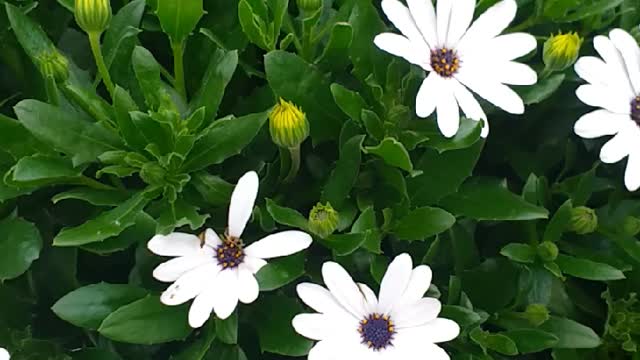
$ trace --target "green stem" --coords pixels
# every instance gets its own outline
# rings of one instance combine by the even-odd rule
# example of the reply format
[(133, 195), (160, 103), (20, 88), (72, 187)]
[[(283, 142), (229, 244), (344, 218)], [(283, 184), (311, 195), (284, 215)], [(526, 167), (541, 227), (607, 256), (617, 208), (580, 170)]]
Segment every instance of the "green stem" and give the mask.
[(115, 88), (110, 76), (108, 69), (104, 61), (100, 43), (100, 39), (101, 33), (95, 32), (88, 33), (89, 39), (90, 44), (97, 67), (100, 74), (111, 97), (113, 98)]
[(114, 190), (114, 188), (110, 186), (97, 181), (91, 178), (85, 176), (81, 176), (83, 177), (79, 178), (78, 183), (82, 184), (95, 189), (104, 190)]
[(293, 180), (297, 174), (300, 166), (300, 147), (298, 146), (294, 148), (289, 148), (289, 151), (291, 160), (290, 169), (288, 174), (284, 180), (285, 183), (289, 183), (293, 181)]
[(553, 73), (553, 70), (551, 70), (547, 67), (545, 67), (543, 71), (541, 73), (539, 79), (540, 80), (546, 79), (547, 77)]
[(181, 96), (186, 102), (186, 91), (184, 75), (184, 65), (183, 61), (184, 53), (184, 43), (180, 42), (176, 44), (172, 40), (171, 45), (173, 51), (174, 65), (174, 69), (175, 85), (176, 89)]
[(298, 52), (302, 52), (303, 47), (299, 39), (292, 21), (290, 15), (287, 13), (285, 13), (284, 20), (284, 26), (286, 27), (287, 31), (293, 34), (293, 41), (294, 45), (298, 51)]
[(45, 82), (45, 87), (48, 101), (51, 105), (58, 106), (59, 104), (59, 94), (55, 79), (52, 75), (47, 75), (44, 80)]

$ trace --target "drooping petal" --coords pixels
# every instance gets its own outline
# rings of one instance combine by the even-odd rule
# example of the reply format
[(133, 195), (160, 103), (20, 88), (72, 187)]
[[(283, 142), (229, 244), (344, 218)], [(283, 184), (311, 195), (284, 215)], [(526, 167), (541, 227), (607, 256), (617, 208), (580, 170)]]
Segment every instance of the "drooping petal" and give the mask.
[(622, 56), (610, 39), (602, 35), (594, 36), (593, 44), (595, 49), (605, 62), (608, 68), (607, 75), (613, 82), (615, 88), (622, 94), (626, 96), (628, 100), (636, 95), (628, 75)]
[(407, 0), (411, 16), (414, 20), (414, 22), (428, 45), (429, 49), (434, 49), (439, 45), (436, 28), (436, 17), (435, 10), (431, 1), (423, 0)]
[(516, 59), (525, 55), (536, 49), (537, 43), (535, 37), (527, 33), (512, 33), (498, 36), (488, 42), (485, 49), (486, 54), (491, 54), (490, 57), (508, 61)]
[(377, 298), (375, 294), (366, 284), (358, 283), (358, 286), (365, 299), (365, 307), (366, 313), (375, 313), (378, 307), (378, 302)]
[(425, 41), (425, 39), (420, 32), (408, 8), (399, 1), (397, 0), (383, 0), (381, 4), (382, 9), (386, 16), (403, 35), (410, 40), (411, 44), (415, 47), (415, 51), (428, 54), (429, 50), (428, 46)]
[(259, 186), (259, 181), (257, 173), (253, 171), (245, 173), (239, 180), (233, 191), (230, 203), (228, 219), (228, 234), (234, 237), (240, 238), (252, 213)]
[(314, 340), (323, 340), (331, 337), (331, 333), (336, 330), (331, 326), (333, 325), (328, 316), (323, 314), (316, 313), (314, 314), (299, 314), (294, 317), (292, 321), (292, 325), (297, 333), (307, 338)]
[(158, 280), (164, 282), (173, 282), (189, 271), (200, 266), (213, 261), (211, 256), (203, 255), (193, 255), (189, 256), (186, 256), (174, 258), (159, 265), (153, 270), (153, 277)]
[(412, 304), (420, 300), (428, 290), (430, 286), (432, 277), (432, 272), (429, 266), (425, 265), (421, 265), (412, 270), (411, 276), (408, 284), (402, 296), (402, 304)]
[(164, 256), (180, 256), (197, 255), (201, 250), (200, 241), (198, 237), (192, 234), (175, 232), (167, 235), (155, 235), (147, 244), (148, 249), (157, 255)]
[(632, 140), (629, 135), (623, 132), (619, 132), (619, 133), (607, 142), (602, 148), (600, 154), (600, 159), (605, 163), (615, 163), (620, 161), (630, 153), (634, 146), (636, 146)]
[(325, 314), (346, 315), (352, 316), (338, 301), (329, 291), (320, 285), (309, 283), (301, 283), (296, 288), (298, 296), (308, 306), (317, 312)]
[(625, 175), (624, 179), (626, 188), (630, 191), (636, 191), (640, 186), (640, 151), (634, 150), (629, 154), (628, 161), (626, 166)]
[(612, 29), (609, 35), (611, 40), (620, 53), (626, 66), (626, 71), (635, 93), (640, 93), (640, 48), (634, 38), (627, 32), (621, 29)]
[(448, 46), (448, 39), (447, 39), (451, 22), (452, 22), (452, 12), (455, 0), (438, 0), (436, 4), (436, 21), (438, 40), (438, 44), (441, 45)]
[(451, 320), (443, 318), (438, 318), (418, 327), (402, 329), (401, 332), (407, 333), (411, 333), (427, 342), (434, 343), (438, 343), (450, 341), (456, 338), (460, 332), (460, 328), (458, 324)]
[(378, 35), (374, 39), (374, 44), (379, 48), (393, 55), (403, 58), (411, 63), (422, 67), (430, 70), (428, 52), (418, 52), (416, 48), (411, 41), (404, 36), (392, 33), (383, 33)]
[(221, 271), (214, 281), (214, 286), (219, 293), (214, 298), (214, 310), (217, 317), (222, 320), (227, 319), (234, 311), (238, 302), (238, 273), (237, 269), (227, 269)]
[(255, 274), (267, 264), (268, 263), (264, 260), (259, 258), (249, 256), (245, 254), (244, 263), (247, 267), (249, 269)]
[(476, 2), (476, 0), (453, 0), (453, 4), (447, 38), (447, 45), (451, 46), (455, 46), (462, 37), (469, 27), (473, 19)]
[(473, 53), (477, 51), (481, 51), (488, 41), (494, 38), (502, 32), (511, 22), (515, 17), (517, 10), (517, 5), (515, 0), (502, 0), (485, 11), (469, 28), (459, 42), (456, 49), (462, 54)]
[(495, 69), (494, 73), (495, 75), (494, 79), (501, 83), (511, 85), (531, 85), (537, 83), (537, 73), (527, 65), (512, 61), (502, 62), (495, 65)]
[(630, 103), (631, 99), (621, 95), (622, 94), (609, 87), (602, 87), (594, 85), (582, 85), (577, 88), (576, 93), (577, 97), (585, 104), (606, 109), (614, 113), (621, 114), (629, 114), (631, 109), (631, 105)]
[(483, 122), (482, 137), (487, 137), (489, 128), (486, 115), (479, 103), (471, 92), (463, 85), (456, 80), (453, 80), (451, 85), (457, 102), (460, 108), (467, 118), (474, 120)]
[(441, 310), (441, 305), (440, 301), (434, 298), (423, 298), (414, 303), (405, 305), (395, 308), (392, 314), (392, 317), (398, 329), (404, 328), (408, 328), (423, 325), (436, 319)]
[(205, 232), (205, 243), (210, 247), (214, 249), (218, 247), (222, 242), (216, 232), (212, 229), (208, 228)]
[(241, 264), (238, 268), (238, 295), (239, 301), (245, 304), (249, 304), (254, 302), (258, 298), (259, 294), (259, 285), (251, 270), (245, 264)]
[(406, 253), (398, 256), (390, 263), (385, 274), (382, 279), (380, 287), (379, 300), (378, 299), (380, 313), (385, 314), (389, 314), (395, 305), (399, 304), (399, 301), (404, 293), (410, 280), (412, 272), (412, 258)]
[(310, 235), (301, 231), (289, 230), (270, 235), (248, 246), (245, 250), (245, 254), (249, 256), (264, 259), (291, 255), (307, 248), (311, 245), (312, 239)]
[(472, 71), (467, 71), (462, 68), (455, 76), (459, 81), (481, 97), (497, 106), (507, 112), (514, 114), (520, 114), (524, 113), (524, 104), (521, 98), (512, 90), (507, 86), (496, 81), (488, 78), (480, 73)]
[(625, 123), (631, 121), (628, 115), (624, 115), (616, 114), (604, 109), (599, 109), (583, 115), (574, 125), (574, 131), (579, 137), (590, 139), (608, 135), (614, 135), (618, 133)]
[(194, 300), (189, 310), (188, 319), (189, 325), (193, 328), (200, 328), (210, 317), (213, 310), (216, 296), (220, 293), (220, 289), (216, 288), (211, 282)]
[(351, 313), (356, 319), (363, 319), (367, 315), (365, 312), (365, 300), (363, 295), (356, 284), (351, 277), (342, 266), (333, 262), (325, 262), (322, 268), (322, 273), (325, 284), (333, 296), (341, 306)]
[(432, 71), (422, 83), (418, 91), (416, 99), (416, 115), (422, 118), (425, 118), (431, 115), (435, 111), (439, 97), (440, 91), (441, 91), (440, 86), (443, 80), (439, 75)]
[(439, 97), (436, 110), (437, 116), (437, 123), (440, 130), (444, 136), (449, 138), (455, 136), (459, 128), (460, 118), (458, 104), (454, 95), (451, 83), (454, 82), (458, 82), (454, 79), (446, 79), (441, 82), (441, 93)]
[(196, 268), (186, 273), (164, 291), (161, 296), (161, 302), (166, 305), (178, 305), (190, 300), (200, 294), (207, 286), (209, 284), (217, 278), (220, 271), (218, 266), (212, 262)]

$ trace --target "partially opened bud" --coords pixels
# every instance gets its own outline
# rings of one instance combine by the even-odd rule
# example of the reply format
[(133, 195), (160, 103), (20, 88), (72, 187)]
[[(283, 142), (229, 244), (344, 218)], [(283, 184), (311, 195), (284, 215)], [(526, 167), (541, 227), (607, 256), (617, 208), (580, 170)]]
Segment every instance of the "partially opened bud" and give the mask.
[(594, 210), (590, 208), (583, 206), (572, 209), (571, 218), (569, 226), (569, 229), (574, 232), (581, 235), (588, 234), (593, 232), (597, 229), (598, 223), (598, 219), (596, 214)]
[(57, 83), (64, 83), (69, 77), (69, 63), (66, 57), (55, 50), (51, 51), (43, 51), (37, 58), (37, 64), (39, 69), (43, 76), (48, 77), (53, 77)]
[(310, 212), (308, 222), (309, 230), (322, 238), (324, 238), (332, 234), (337, 229), (339, 221), (338, 213), (333, 209), (329, 202), (324, 205), (321, 203), (316, 204)]
[(112, 14), (110, 4), (110, 0), (75, 0), (75, 17), (78, 24), (86, 33), (102, 33), (107, 27), (110, 21)]
[(271, 112), (269, 116), (269, 126), (272, 139), (276, 145), (286, 148), (296, 148), (309, 136), (309, 124), (304, 113), (297, 106), (290, 102), (280, 99)]
[(573, 32), (572, 33), (553, 35), (545, 42), (543, 50), (543, 60), (547, 69), (551, 71), (562, 71), (575, 63), (579, 54), (579, 51), (583, 40), (577, 33)]

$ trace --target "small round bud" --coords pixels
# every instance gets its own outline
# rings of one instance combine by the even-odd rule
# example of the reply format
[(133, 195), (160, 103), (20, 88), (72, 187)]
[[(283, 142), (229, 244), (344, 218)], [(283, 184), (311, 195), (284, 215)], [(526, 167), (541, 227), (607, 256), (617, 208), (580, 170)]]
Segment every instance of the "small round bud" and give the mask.
[(538, 257), (545, 262), (550, 262), (555, 260), (559, 254), (559, 250), (556, 244), (549, 241), (545, 241), (538, 245), (537, 249)]
[(594, 210), (590, 208), (583, 206), (572, 209), (571, 218), (569, 226), (569, 229), (574, 232), (581, 235), (588, 234), (593, 232), (597, 229), (598, 223), (598, 219), (596, 214)]
[(322, 0), (297, 0), (297, 5), (300, 12), (307, 13), (312, 13), (318, 10), (322, 5)]
[(630, 236), (634, 236), (640, 233), (640, 220), (636, 217), (631, 216), (627, 216), (623, 221), (623, 230), (624, 234)]
[(75, 17), (78, 24), (86, 33), (102, 33), (107, 27), (111, 19), (112, 13), (110, 4), (110, 0), (75, 0)]
[(290, 102), (280, 99), (278, 104), (275, 105), (269, 116), (269, 127), (272, 139), (274, 143), (281, 147), (288, 148), (296, 148), (308, 137), (310, 128), (305, 114), (297, 106)]
[(313, 207), (309, 214), (308, 225), (310, 231), (322, 238), (324, 238), (332, 234), (337, 229), (339, 221), (338, 212), (333, 209), (328, 201), (325, 205), (318, 203)]
[(538, 326), (542, 324), (550, 318), (548, 309), (544, 305), (540, 304), (531, 304), (527, 306), (527, 307), (523, 315), (532, 325)]
[(580, 48), (583, 40), (577, 33), (573, 32), (572, 33), (553, 35), (545, 42), (543, 50), (543, 60), (547, 70), (554, 71), (562, 71), (575, 63), (578, 57)]
[(45, 77), (53, 77), (57, 83), (64, 83), (69, 77), (69, 63), (66, 57), (55, 50), (42, 52), (37, 58), (37, 64), (41, 73)]

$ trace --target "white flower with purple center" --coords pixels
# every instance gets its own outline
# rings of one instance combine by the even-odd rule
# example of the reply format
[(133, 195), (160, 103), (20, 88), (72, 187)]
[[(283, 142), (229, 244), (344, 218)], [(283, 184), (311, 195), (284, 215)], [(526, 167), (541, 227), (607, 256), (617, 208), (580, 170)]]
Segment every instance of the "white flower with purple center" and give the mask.
[(222, 239), (211, 229), (207, 229), (200, 237), (190, 234), (176, 232), (166, 235), (156, 235), (148, 243), (148, 248), (157, 255), (177, 257), (158, 265), (152, 274), (158, 281), (174, 283), (161, 294), (161, 302), (167, 305), (180, 305), (194, 298), (189, 313), (189, 325), (195, 328), (201, 327), (209, 318), (213, 310), (219, 319), (226, 319), (233, 313), (239, 301), (248, 304), (256, 300), (259, 294), (259, 285), (254, 275), (267, 263), (265, 259), (290, 255), (308, 248), (312, 241), (311, 235), (300, 231), (284, 231), (270, 235), (245, 247), (241, 239), (242, 234), (251, 216), (258, 191), (259, 183), (257, 174), (253, 170), (240, 178), (231, 196), (227, 231)]
[(297, 291), (302, 301), (318, 313), (299, 314), (293, 319), (292, 324), (298, 333), (308, 338), (319, 341), (308, 355), (308, 360), (351, 359), (366, 360), (373, 359), (384, 360), (413, 359), (419, 356), (425, 359), (436, 360), (449, 360), (448, 354), (436, 344), (454, 339), (459, 335), (460, 328), (453, 320), (438, 318), (441, 308), (441, 302), (434, 298), (423, 297), (430, 285), (432, 276), (431, 269), (424, 264), (413, 269), (412, 258), (407, 254), (402, 254), (395, 258), (388, 268), (382, 280), (378, 297), (365, 284), (356, 284), (348, 273), (338, 263), (328, 262), (323, 265), (322, 273), (327, 289), (319, 285), (308, 283), (298, 284)]
[(640, 140), (640, 48), (634, 38), (624, 30), (614, 29), (606, 36), (596, 36), (593, 41), (594, 47), (600, 57), (589, 56), (581, 57), (575, 65), (575, 72), (589, 84), (579, 86), (575, 93), (584, 104), (600, 108), (584, 115), (574, 124), (574, 132), (581, 137), (589, 139), (610, 135), (614, 135), (600, 150), (600, 159), (605, 163), (616, 163), (628, 157), (624, 179), (627, 190), (634, 191), (640, 188), (640, 149), (637, 144)]
[(424, 119), (436, 111), (438, 127), (444, 136), (452, 137), (458, 132), (460, 120), (459, 109), (468, 118), (484, 122), (482, 134), (485, 138), (489, 131), (486, 114), (470, 90), (489, 102), (512, 114), (523, 114), (524, 102), (508, 85), (531, 85), (537, 83), (537, 74), (528, 66), (513, 60), (529, 53), (536, 48), (536, 39), (528, 33), (515, 33), (500, 35), (515, 17), (517, 9), (516, 0), (502, 0), (482, 14), (472, 23), (476, 0), (437, 0), (437, 12), (430, 0), (407, 0), (408, 8), (397, 0), (382, 0), (382, 8), (387, 17), (402, 34), (388, 33), (379, 34), (373, 41), (379, 48), (419, 66), (429, 73), (418, 91), (416, 103), (416, 114)]

